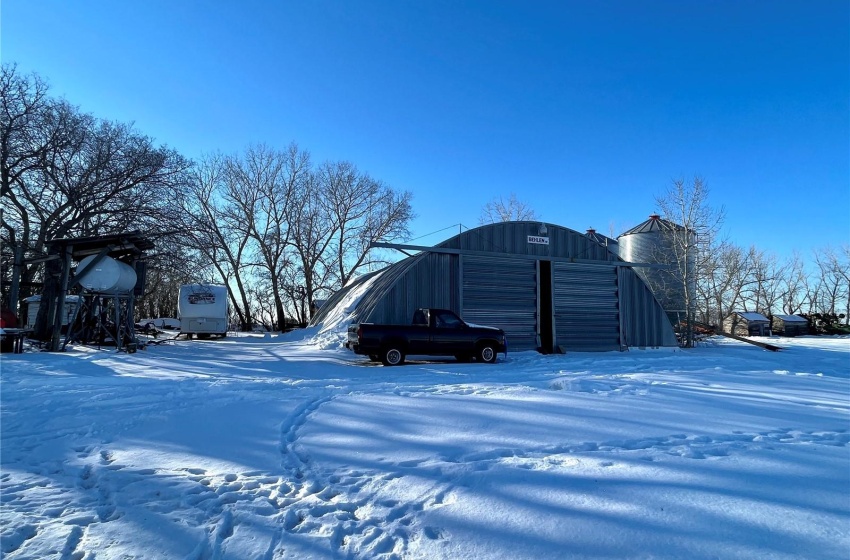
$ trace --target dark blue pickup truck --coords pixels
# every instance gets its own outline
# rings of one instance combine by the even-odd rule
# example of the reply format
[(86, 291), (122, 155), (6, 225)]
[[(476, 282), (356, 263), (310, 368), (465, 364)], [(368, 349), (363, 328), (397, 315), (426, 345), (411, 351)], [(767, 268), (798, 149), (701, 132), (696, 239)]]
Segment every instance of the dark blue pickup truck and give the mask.
[(346, 346), (358, 354), (367, 355), (373, 361), (379, 361), (388, 366), (399, 365), (404, 362), (406, 355), (433, 355), (454, 356), (460, 361), (469, 361), (473, 359), (487, 363), (495, 363), (498, 352), (507, 354), (507, 345), (504, 331), (497, 328), (467, 324), (452, 311), (441, 309), (420, 309), (415, 312), (411, 325), (386, 325), (363, 323), (349, 326)]

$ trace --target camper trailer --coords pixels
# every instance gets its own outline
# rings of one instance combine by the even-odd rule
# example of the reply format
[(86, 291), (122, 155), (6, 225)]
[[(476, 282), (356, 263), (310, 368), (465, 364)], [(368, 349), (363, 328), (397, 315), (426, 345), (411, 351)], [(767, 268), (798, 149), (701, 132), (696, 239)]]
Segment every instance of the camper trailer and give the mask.
[(227, 335), (229, 308), (227, 287), (222, 285), (198, 284), (188, 284), (180, 287), (178, 303), (178, 311), (181, 329), (181, 333), (190, 338), (195, 334), (200, 338), (207, 338), (212, 335), (223, 337)]

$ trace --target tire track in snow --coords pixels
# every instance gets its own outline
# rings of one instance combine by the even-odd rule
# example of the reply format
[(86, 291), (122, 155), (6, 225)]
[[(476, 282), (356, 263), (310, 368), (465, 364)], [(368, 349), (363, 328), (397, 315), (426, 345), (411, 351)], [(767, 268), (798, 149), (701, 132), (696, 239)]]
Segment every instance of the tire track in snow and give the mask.
[(281, 444), (280, 449), (283, 456), (283, 466), (290, 471), (294, 479), (298, 481), (304, 478), (309, 461), (309, 457), (306, 452), (298, 442), (298, 432), (306, 423), (309, 417), (314, 413), (324, 404), (337, 397), (332, 395), (325, 395), (313, 399), (299, 406), (281, 425)]
[[(803, 444), (845, 447), (850, 445), (850, 434), (845, 428), (834, 431), (803, 431), (790, 428), (780, 428), (756, 433), (737, 431), (730, 434), (701, 434), (697, 435), (675, 434), (667, 436), (597, 442), (586, 442), (549, 446), (526, 450), (506, 448), (497, 449), (455, 457), (444, 458), (447, 462), (478, 465), (477, 470), (485, 470), (488, 464), (509, 463), (525, 468), (533, 468), (530, 463), (525, 466), (516, 461), (526, 459), (532, 462), (538, 462), (565, 455), (601, 453), (657, 452), (676, 457), (701, 460), (711, 458), (719, 458), (761, 449), (773, 450), (777, 446), (787, 444)], [(655, 460), (650, 456), (643, 456), (643, 460)], [(408, 466), (418, 466), (415, 461)], [(611, 466), (609, 461), (602, 466)]]

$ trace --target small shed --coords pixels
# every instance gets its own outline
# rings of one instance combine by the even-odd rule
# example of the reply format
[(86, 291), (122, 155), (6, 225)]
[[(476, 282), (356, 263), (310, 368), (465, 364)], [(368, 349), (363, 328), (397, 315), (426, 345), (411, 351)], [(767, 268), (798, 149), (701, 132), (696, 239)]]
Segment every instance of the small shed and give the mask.
[(808, 334), (809, 328), (807, 319), (796, 315), (773, 315), (771, 325), (773, 333), (784, 336), (790, 337)]
[[(34, 328), (42, 297), (39, 295), (35, 295), (24, 299), (23, 302), (27, 305), (26, 319), (24, 323), (24, 328), (29, 329)], [(65, 300), (66, 303), (61, 325), (64, 331), (67, 327), (74, 316), (79, 305), (79, 296), (73, 295), (66, 295)]]
[(733, 312), (723, 323), (724, 331), (733, 334), (740, 336), (769, 336), (771, 333), (769, 319), (760, 313), (750, 312)]

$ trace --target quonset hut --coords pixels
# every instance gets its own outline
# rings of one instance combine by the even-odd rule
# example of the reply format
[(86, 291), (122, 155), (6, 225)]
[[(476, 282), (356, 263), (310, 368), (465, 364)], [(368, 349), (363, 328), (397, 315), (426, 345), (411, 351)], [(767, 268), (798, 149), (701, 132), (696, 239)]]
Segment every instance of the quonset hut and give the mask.
[(505, 330), (510, 350), (538, 350), (543, 352), (620, 350), (630, 347), (677, 346), (677, 341), (671, 324), (656, 298), (631, 266), (602, 244), (585, 235), (564, 227), (536, 222), (500, 222), (465, 231), (433, 247), (417, 247), (421, 252), (381, 270), (357, 278), (330, 298), (310, 323), (320, 325), (326, 317), (346, 313), (352, 322), (408, 324), (415, 310), (421, 307), (447, 308), (456, 312), (468, 322), (498, 327)]

